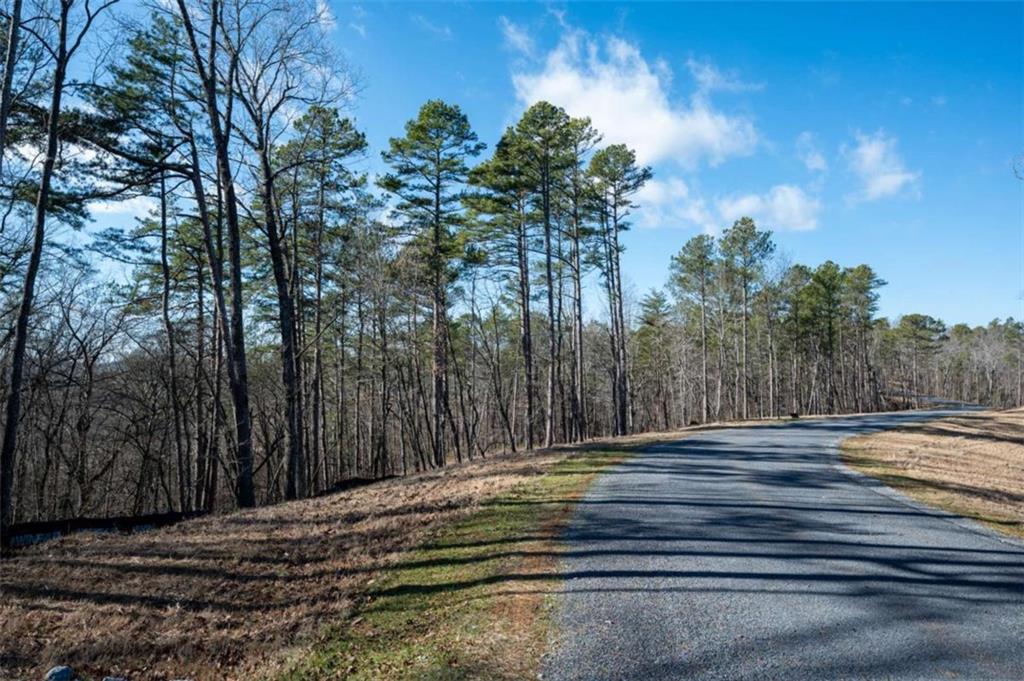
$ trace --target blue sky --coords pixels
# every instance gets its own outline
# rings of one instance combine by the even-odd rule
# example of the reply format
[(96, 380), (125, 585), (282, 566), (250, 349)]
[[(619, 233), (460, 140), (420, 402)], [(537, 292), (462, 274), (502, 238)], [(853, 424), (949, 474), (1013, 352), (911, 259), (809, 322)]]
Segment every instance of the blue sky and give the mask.
[(1022, 186), (1010, 169), (1014, 155), (1024, 150), (1022, 91), (1024, 4), (909, 3), (665, 4), (343, 3), (328, 0), (335, 24), (329, 35), (362, 78), (363, 89), (351, 112), (368, 133), (375, 155), (428, 97), (460, 104), (483, 140), (491, 144), (531, 101), (545, 97), (576, 115), (589, 114), (609, 142), (628, 142), (655, 171), (655, 182), (642, 194), (634, 228), (626, 237), (625, 271), (638, 294), (664, 283), (669, 258), (691, 235), (727, 227), (736, 216), (749, 213), (773, 232), (791, 261), (815, 264), (829, 258), (847, 266), (867, 261), (890, 283), (883, 291), (881, 312), (890, 317), (913, 310), (978, 325), (996, 317), (1021, 316)]
[[(328, 33), (363, 85), (349, 112), (368, 136), (372, 152), (363, 163), (372, 174), (381, 170), (380, 153), (426, 99), (439, 98), (461, 105), (480, 137), (490, 148), (531, 102), (545, 98), (577, 116), (588, 115), (609, 142), (626, 142), (654, 169), (654, 179), (638, 197), (633, 229), (624, 236), (623, 271), (634, 296), (665, 284), (670, 257), (695, 233), (720, 231), (745, 214), (773, 232), (785, 259), (815, 266), (829, 258), (847, 267), (867, 262), (889, 283), (882, 291), (880, 313), (891, 318), (915, 311), (953, 323), (985, 324), (994, 318), (1024, 317), (1024, 182), (1013, 176), (1013, 158), (1024, 151), (1024, 3), (633, 3), (414, 3), (317, 1), (326, 4)], [(143, 199), (94, 207), (98, 227), (127, 222), (150, 207)], [(584, 306), (589, 316), (604, 315), (598, 287), (594, 284)]]

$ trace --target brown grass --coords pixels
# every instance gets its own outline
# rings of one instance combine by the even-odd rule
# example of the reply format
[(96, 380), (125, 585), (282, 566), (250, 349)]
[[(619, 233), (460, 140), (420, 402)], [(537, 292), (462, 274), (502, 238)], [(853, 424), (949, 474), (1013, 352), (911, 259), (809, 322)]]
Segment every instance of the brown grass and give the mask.
[(844, 460), (853, 467), (872, 476), (920, 501), (981, 522), (1010, 535), (1024, 538), (1024, 409), (1001, 412), (976, 412), (879, 433), (851, 438), (843, 443)]
[[(273, 667), (282, 655), (332, 622), (342, 621), (383, 570), (439, 529), (469, 515), (487, 501), (547, 471), (561, 460), (602, 445), (599, 441), (582, 448), (566, 448), (493, 458), (400, 479), (390, 480), (340, 494), (196, 520), (136, 535), (82, 533), (20, 550), (0, 563), (0, 679), (39, 678), (53, 664), (67, 664), (86, 676), (122, 675), (134, 678), (246, 679)], [(657, 439), (637, 437), (619, 447)]]
[[(635, 447), (683, 437), (692, 431), (742, 425), (730, 422), (675, 431), (593, 441), (584, 446), (502, 456), (324, 497), (201, 519), (154, 531), (132, 535), (82, 533), (20, 550), (0, 563), (0, 679), (38, 678), (53, 664), (67, 664), (85, 676), (123, 675), (135, 679), (247, 679), (273, 669), (331, 624), (345, 620), (376, 581), (410, 549), (498, 497), (581, 452)], [(540, 594), (519, 594), (494, 601), (503, 621), (523, 623), (536, 616)], [(515, 566), (516, 572), (552, 572), (554, 558), (540, 557)], [(499, 629), (517, 646), (516, 636), (529, 636), (537, 646), (537, 635), (519, 626)], [(744, 425), (766, 425), (780, 421), (756, 421)]]
[(52, 664), (60, 663), (98, 674), (142, 674), (147, 678), (189, 677), (199, 679), (241, 678), (276, 650), (351, 608), (353, 595), (402, 550), (416, 544), (430, 528), (463, 515), (481, 502), (540, 472), (566, 454), (545, 454), (476, 463), (402, 480), (388, 481), (348, 493), (198, 520), (139, 535), (77, 535), (22, 551), (2, 563), (0, 619), (0, 678), (38, 677)]
[(483, 506), (480, 510), (450, 526), (390, 567), (364, 596), (352, 619), (324, 630), (314, 644), (296, 651), (281, 669), (269, 675), (280, 681), (320, 681), (343, 678), (352, 681), (517, 681), (536, 677), (555, 625), (552, 616), (561, 586), (557, 560), (562, 550), (557, 535), (567, 521), (575, 500), (597, 474), (622, 458), (621, 451), (598, 451), (556, 463), (545, 475), (532, 478)]

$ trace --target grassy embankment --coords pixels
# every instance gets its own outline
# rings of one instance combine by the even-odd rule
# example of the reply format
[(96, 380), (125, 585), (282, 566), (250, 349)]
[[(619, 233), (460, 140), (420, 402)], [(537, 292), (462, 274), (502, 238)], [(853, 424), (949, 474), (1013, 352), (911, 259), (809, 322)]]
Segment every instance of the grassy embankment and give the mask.
[(977, 521), (1008, 535), (1024, 539), (1024, 409), (998, 412), (975, 412), (878, 433), (850, 438), (842, 446), (844, 460), (848, 465), (879, 480), (916, 500)]
[(557, 588), (558, 532), (565, 525), (575, 500), (599, 471), (623, 458), (623, 452), (593, 452), (559, 462), (547, 472), (492, 501), (410, 554), (380, 577), (350, 620), (324, 630), (317, 644), (298, 654), (281, 679), (349, 678), (354, 679), (534, 679), (548, 643), (554, 594)]
[(51, 665), (67, 664), (83, 679), (123, 676), (127, 678), (212, 680), (267, 678), (523, 678), (534, 673), (547, 641), (549, 594), (557, 583), (558, 533), (567, 521), (574, 501), (600, 471), (629, 455), (630, 448), (655, 439), (646, 437), (491, 458), (323, 497), (206, 518), (135, 535), (78, 534), (17, 551), (0, 566), (0, 679), (40, 678)]
[(585, 447), (566, 447), (494, 457), (322, 497), (210, 517), (135, 535), (79, 534), (16, 551), (0, 572), (0, 679), (37, 678), (51, 665), (68, 664), (83, 679), (123, 676), (127, 678), (212, 680), (266, 678), (521, 678), (534, 674), (548, 642), (551, 593), (557, 589), (558, 536), (575, 501), (599, 472), (641, 446), (684, 438), (694, 431), (741, 424), (716, 424), (679, 431), (589, 442)]

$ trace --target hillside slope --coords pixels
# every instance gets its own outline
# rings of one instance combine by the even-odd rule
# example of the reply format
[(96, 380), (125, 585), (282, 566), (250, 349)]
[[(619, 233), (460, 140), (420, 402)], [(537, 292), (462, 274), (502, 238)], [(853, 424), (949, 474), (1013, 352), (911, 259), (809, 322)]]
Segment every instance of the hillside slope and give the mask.
[(972, 412), (936, 421), (852, 438), (843, 443), (844, 459), (851, 467), (880, 479), (887, 484), (918, 500), (979, 521), (1011, 536), (1024, 537), (1024, 409), (1006, 411)]

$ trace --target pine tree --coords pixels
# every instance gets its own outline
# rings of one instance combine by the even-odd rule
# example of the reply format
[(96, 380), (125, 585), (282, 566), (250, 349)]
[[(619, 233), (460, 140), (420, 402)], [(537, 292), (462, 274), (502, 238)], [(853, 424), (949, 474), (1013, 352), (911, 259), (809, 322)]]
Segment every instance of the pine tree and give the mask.
[(672, 259), (670, 266), (670, 282), (676, 292), (677, 298), (686, 297), (695, 301), (700, 310), (701, 380), (701, 423), (706, 422), (710, 419), (708, 390), (708, 348), (707, 325), (709, 291), (714, 273), (714, 263), (716, 256), (716, 244), (713, 236), (702, 234), (690, 239)]
[(548, 370), (546, 386), (546, 402), (544, 447), (551, 447), (555, 438), (555, 405), (556, 383), (559, 372), (557, 322), (556, 316), (555, 245), (558, 238), (556, 216), (558, 195), (565, 182), (565, 172), (569, 164), (568, 152), (568, 136), (569, 116), (560, 108), (543, 101), (530, 106), (516, 125), (516, 154), (522, 158), (524, 168), (532, 190), (532, 203), (542, 229), (549, 332), (548, 337)]
[[(343, 252), (350, 233), (347, 221), (365, 199), (366, 176), (351, 171), (350, 164), (365, 152), (367, 145), (365, 135), (356, 129), (351, 119), (342, 117), (336, 108), (314, 105), (293, 123), (294, 138), (278, 149), (277, 167), (292, 169), (278, 180), (279, 202), (284, 229), (292, 233), (291, 285), (298, 312), (299, 348), (312, 346), (312, 360), (309, 367), (309, 451), (313, 482), (325, 489), (331, 482), (331, 464), (328, 459), (324, 350), (328, 319), (325, 315), (325, 297), (333, 270), (335, 279), (342, 274), (335, 271), (349, 256)], [(306, 326), (302, 311), (312, 308), (312, 334), (302, 333)], [(311, 274), (313, 290), (307, 294), (305, 287), (306, 272)], [(343, 464), (336, 458), (332, 466), (339, 475)], [(299, 361), (310, 354), (301, 352)]]
[(434, 464), (442, 467), (446, 463), (445, 440), (446, 416), (450, 410), (448, 388), (448, 289), (455, 275), (453, 266), (463, 256), (465, 245), (461, 232), (464, 222), (462, 201), (469, 172), (468, 159), (480, 154), (485, 145), (479, 141), (459, 107), (432, 99), (422, 106), (417, 117), (406, 124), (404, 137), (390, 139), (388, 150), (382, 153), (383, 160), (391, 167), (391, 172), (380, 180), (380, 186), (395, 197), (395, 212), (413, 239), (418, 258), (429, 282), (432, 306), (432, 441)]
[(612, 145), (595, 153), (590, 163), (589, 174), (593, 178), (600, 201), (604, 258), (602, 269), (610, 308), (612, 353), (614, 365), (613, 392), (616, 420), (615, 434), (623, 435), (631, 432), (632, 408), (628, 373), (627, 338), (628, 330), (624, 310), (620, 256), (622, 249), (618, 234), (629, 227), (628, 219), (634, 196), (652, 176), (650, 167), (636, 165), (635, 153), (623, 145)]
[(536, 379), (532, 329), (530, 261), (534, 238), (530, 213), (530, 200), (532, 185), (515, 131), (509, 127), (498, 144), (492, 158), (474, 168), (469, 181), (479, 189), (465, 198), (474, 217), (477, 243), (481, 245), (488, 266), (500, 270), (508, 268), (514, 272), (514, 287), (519, 309), (519, 340), (523, 361), (526, 402), (525, 441), (528, 450), (535, 446), (536, 406)]
[(750, 314), (750, 301), (763, 274), (764, 263), (774, 250), (774, 244), (771, 239), (771, 232), (759, 231), (751, 218), (743, 217), (723, 233), (720, 244), (720, 249), (723, 259), (738, 283), (741, 301), (741, 370), (742, 374), (741, 407), (741, 417), (745, 419), (749, 417), (748, 401), (750, 390), (750, 381), (748, 365), (748, 325)]
[(571, 419), (570, 440), (574, 441), (587, 439), (587, 421), (585, 391), (582, 282), (585, 262), (583, 255), (594, 232), (586, 223), (590, 220), (594, 202), (593, 191), (586, 169), (587, 157), (600, 141), (600, 135), (587, 118), (574, 118), (569, 121), (567, 132), (568, 171), (564, 190), (564, 198), (568, 215), (568, 236), (570, 243), (569, 266), (573, 283), (572, 302), (572, 340), (573, 362), (571, 378)]

